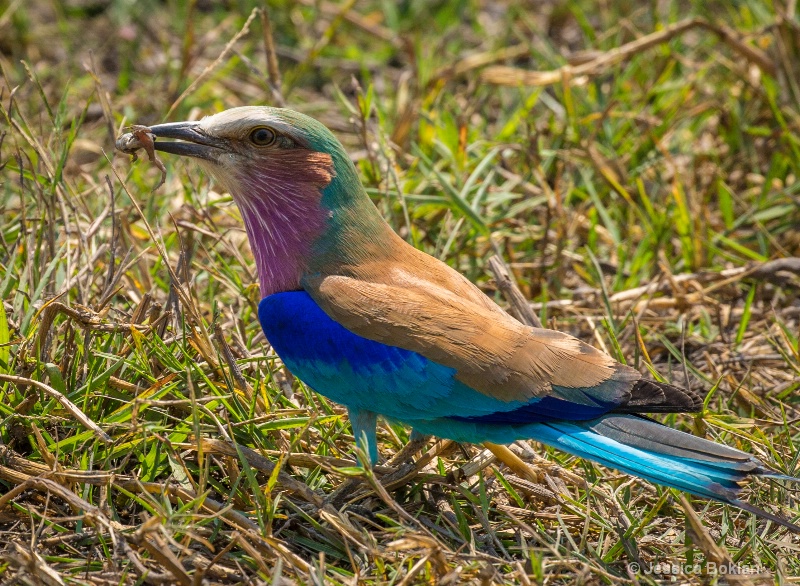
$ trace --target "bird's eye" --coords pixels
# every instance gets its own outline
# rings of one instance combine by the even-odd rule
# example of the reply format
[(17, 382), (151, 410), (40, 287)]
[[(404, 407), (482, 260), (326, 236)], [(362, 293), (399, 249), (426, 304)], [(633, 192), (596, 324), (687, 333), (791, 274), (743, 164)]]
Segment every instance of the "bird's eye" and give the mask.
[(274, 143), (277, 137), (274, 131), (265, 127), (261, 127), (253, 130), (250, 134), (250, 139), (256, 146), (269, 146)]

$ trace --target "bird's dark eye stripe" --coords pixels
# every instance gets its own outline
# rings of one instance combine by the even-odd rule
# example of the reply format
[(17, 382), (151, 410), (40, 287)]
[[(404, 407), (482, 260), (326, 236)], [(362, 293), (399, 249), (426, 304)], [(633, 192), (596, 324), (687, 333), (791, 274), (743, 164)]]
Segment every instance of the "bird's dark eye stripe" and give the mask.
[(250, 141), (259, 146), (268, 146), (274, 143), (277, 137), (275, 132), (271, 129), (266, 127), (259, 127), (250, 132)]

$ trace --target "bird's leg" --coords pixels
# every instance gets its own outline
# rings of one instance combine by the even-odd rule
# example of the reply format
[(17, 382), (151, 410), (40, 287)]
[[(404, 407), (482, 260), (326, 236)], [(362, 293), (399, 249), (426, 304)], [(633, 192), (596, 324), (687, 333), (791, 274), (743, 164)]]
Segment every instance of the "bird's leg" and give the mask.
[(484, 442), (483, 446), (491, 452), (499, 460), (508, 466), (514, 472), (522, 478), (538, 484), (542, 481), (541, 477), (536, 472), (536, 471), (510, 450), (507, 446)]
[[(370, 411), (355, 409), (348, 406), (348, 415), (350, 419), (356, 444), (367, 454), (370, 461), (370, 466), (375, 466), (378, 462), (377, 439), (376, 433), (377, 417), (376, 413)], [(362, 483), (362, 478), (351, 478), (346, 480), (328, 496), (327, 501), (337, 509), (343, 505), (345, 500), (351, 496), (355, 488)]]
[(368, 456), (372, 466), (376, 465), (378, 461), (377, 439), (376, 434), (377, 414), (373, 412), (365, 410), (361, 410), (348, 407), (348, 413), (351, 423), (355, 440)]

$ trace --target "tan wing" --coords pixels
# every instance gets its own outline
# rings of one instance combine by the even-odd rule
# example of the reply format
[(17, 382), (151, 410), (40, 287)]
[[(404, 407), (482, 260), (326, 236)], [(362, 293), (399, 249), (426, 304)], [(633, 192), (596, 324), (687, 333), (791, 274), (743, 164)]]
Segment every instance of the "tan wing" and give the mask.
[[(548, 395), (582, 404), (593, 404), (593, 399), (612, 404), (625, 403), (635, 382), (641, 378), (639, 373), (573, 337), (553, 330), (530, 328), (516, 321), (470, 284), (459, 297), (450, 289), (466, 287), (467, 280), (451, 269), (445, 275), (437, 265), (438, 272), (435, 279), (425, 280), (421, 275), (395, 274), (391, 283), (367, 281), (345, 276), (324, 276), (303, 280), (304, 287), (325, 312), (349, 330), (363, 337), (416, 352), (431, 360), (457, 370), (456, 378), (479, 392), (506, 401), (523, 401)], [(471, 300), (476, 290), (485, 301), (477, 303)]]

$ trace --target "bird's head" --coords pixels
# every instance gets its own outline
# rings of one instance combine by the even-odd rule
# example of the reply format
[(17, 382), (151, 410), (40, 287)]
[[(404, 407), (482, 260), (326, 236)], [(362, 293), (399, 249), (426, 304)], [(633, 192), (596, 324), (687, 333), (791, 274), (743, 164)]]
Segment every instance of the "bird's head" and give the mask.
[(383, 221), (365, 193), (354, 166), (341, 144), (325, 126), (312, 118), (291, 110), (266, 107), (240, 107), (227, 110), (199, 121), (170, 123), (151, 126), (147, 131), (155, 136), (154, 148), (159, 151), (194, 158), (235, 200), (241, 211), (256, 262), (263, 294), (295, 288), (304, 274), (320, 270), (320, 264), (342, 254), (342, 249), (358, 247), (358, 234), (381, 232)]
[[(291, 110), (266, 107), (240, 107), (227, 110), (198, 121), (161, 124), (148, 128), (155, 138), (155, 150), (195, 158), (219, 184), (237, 198), (249, 197), (254, 185), (276, 184), (280, 187), (293, 186), (293, 190), (304, 184), (311, 184), (319, 191), (326, 188), (340, 171), (348, 172), (347, 157), (340, 143), (326, 127), (312, 118)], [(163, 139), (177, 139), (181, 141), (168, 141)]]

